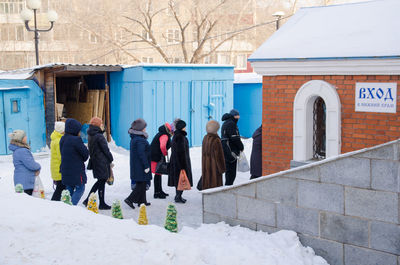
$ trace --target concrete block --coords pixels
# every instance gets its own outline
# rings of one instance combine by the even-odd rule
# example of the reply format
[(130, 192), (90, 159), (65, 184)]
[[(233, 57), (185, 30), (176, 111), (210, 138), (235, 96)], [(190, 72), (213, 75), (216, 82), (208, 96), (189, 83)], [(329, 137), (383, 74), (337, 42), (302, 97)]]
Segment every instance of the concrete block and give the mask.
[(268, 200), (273, 202), (277, 202), (296, 205), (297, 195), (297, 180), (283, 177), (277, 177), (261, 181), (256, 183), (256, 197), (259, 199)]
[(373, 150), (367, 151), (357, 155), (357, 157), (360, 157), (373, 159), (392, 160), (397, 160), (399, 159), (398, 155), (398, 151), (396, 150), (397, 146), (396, 144), (392, 144), (394, 145), (390, 145), (378, 148)]
[(298, 234), (301, 243), (305, 246), (311, 247), (317, 255), (322, 257), (331, 265), (343, 265), (343, 244), (336, 242), (308, 236), (302, 234)]
[(204, 194), (203, 195), (203, 211), (216, 214), (227, 217), (236, 218), (237, 216), (236, 200), (236, 196), (233, 194), (228, 193), (224, 192), (218, 192), (220, 193)]
[(275, 204), (264, 201), (251, 198), (238, 196), (237, 198), (238, 214), (238, 219), (253, 222), (260, 224), (274, 226), (276, 225), (275, 218)]
[(203, 212), (203, 223), (208, 224), (214, 224), (220, 222), (221, 220), (219, 215), (206, 212)]
[(320, 229), (321, 237), (327, 239), (337, 241), (343, 243), (348, 243), (354, 245), (368, 247), (368, 221), (357, 218), (350, 217), (339, 215), (322, 212), (320, 215)]
[(221, 220), (222, 221), (223, 221), (231, 226), (239, 226), (251, 229), (252, 230), (256, 230), (256, 223), (246, 221), (242, 220), (234, 219), (226, 217), (222, 217)]
[(285, 174), (286, 177), (299, 179), (310, 180), (319, 181), (319, 169), (316, 167), (311, 167), (313, 168), (309, 168)]
[(345, 158), (329, 162), (320, 166), (321, 182), (340, 184), (350, 186), (365, 188), (370, 188), (370, 159), (360, 158), (347, 157)]
[(256, 183), (252, 183), (252, 184), (247, 185), (236, 188), (230, 191), (238, 195), (250, 197), (255, 198), (256, 190)]
[(370, 234), (371, 248), (391, 253), (391, 254), (400, 255), (400, 225), (384, 223), (382, 222), (371, 222), (371, 230)]
[(344, 214), (344, 190), (343, 186), (338, 185), (334, 184), (329, 184), (298, 180), (298, 205), (302, 207), (318, 209), (327, 211), (340, 213)]
[(299, 208), (292, 206), (281, 204), (277, 204), (277, 227), (279, 228), (293, 230), (300, 233), (311, 235), (318, 236), (318, 231), (319, 223), (318, 225), (319, 220), (318, 211), (309, 209)]
[(400, 162), (396, 161), (378, 160), (371, 160), (371, 173), (372, 181), (371, 185), (373, 189), (382, 190), (387, 191), (400, 192), (400, 184), (399, 186), (400, 179), (399, 172)]
[(280, 229), (275, 227), (267, 226), (259, 224), (257, 224), (257, 226), (256, 230), (259, 231), (268, 232), (266, 233), (271, 234), (279, 231), (283, 229)]
[(346, 215), (362, 217), (376, 220), (389, 222), (396, 223), (398, 222), (398, 194), (391, 192), (377, 191), (347, 187), (345, 189), (345, 209)]
[(356, 247), (355, 246), (345, 245), (345, 264), (348, 265), (361, 265), (359, 264), (366, 265), (397, 265), (397, 256), (378, 251), (374, 251), (374, 250)]

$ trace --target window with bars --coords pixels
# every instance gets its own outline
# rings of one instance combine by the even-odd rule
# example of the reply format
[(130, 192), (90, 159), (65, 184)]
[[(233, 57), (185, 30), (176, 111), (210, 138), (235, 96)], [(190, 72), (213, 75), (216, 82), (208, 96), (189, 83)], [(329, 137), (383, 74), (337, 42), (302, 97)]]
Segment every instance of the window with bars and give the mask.
[(325, 159), (326, 155), (326, 106), (324, 100), (319, 96), (315, 101), (313, 107), (313, 159)]
[(25, 5), (25, 1), (23, 0), (0, 0), (0, 14), (18, 14), (24, 9)]

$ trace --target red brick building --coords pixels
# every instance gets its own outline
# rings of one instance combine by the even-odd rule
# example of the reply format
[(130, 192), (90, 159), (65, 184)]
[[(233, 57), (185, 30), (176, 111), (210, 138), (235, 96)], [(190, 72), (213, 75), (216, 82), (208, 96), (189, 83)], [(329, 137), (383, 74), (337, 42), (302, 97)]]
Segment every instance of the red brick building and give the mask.
[(400, 116), (397, 108), (400, 98), (397, 88), (400, 84), (400, 18), (395, 10), (400, 10), (400, 0), (385, 0), (333, 6), (301, 9), (281, 28), (256, 51), (249, 59), (255, 71), (263, 77), (263, 174), (269, 174), (295, 166), (383, 143), (400, 138)]

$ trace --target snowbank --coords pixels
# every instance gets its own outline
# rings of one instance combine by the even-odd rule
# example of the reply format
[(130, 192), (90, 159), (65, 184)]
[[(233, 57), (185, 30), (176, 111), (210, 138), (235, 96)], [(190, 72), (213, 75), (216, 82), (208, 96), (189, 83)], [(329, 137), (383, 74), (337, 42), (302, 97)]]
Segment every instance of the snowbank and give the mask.
[(312, 249), (301, 246), (296, 233), (289, 231), (282, 231), (271, 235), (261, 232), (255, 232), (241, 227), (231, 227), (222, 223), (214, 225), (204, 225), (196, 229), (185, 227), (177, 234), (173, 234), (158, 226), (152, 225), (140, 226), (132, 219), (119, 220), (99, 214), (95, 214), (81, 207), (70, 206), (60, 202), (55, 202), (33, 198), (24, 194), (15, 194), (11, 190), (0, 194), (1, 203), (0, 208), (2, 215), (0, 223), (0, 264), (29, 264), (33, 265), (58, 264), (212, 264), (280, 264), (291, 265), (312, 264), (317, 265), (327, 264), (322, 258), (314, 255)]

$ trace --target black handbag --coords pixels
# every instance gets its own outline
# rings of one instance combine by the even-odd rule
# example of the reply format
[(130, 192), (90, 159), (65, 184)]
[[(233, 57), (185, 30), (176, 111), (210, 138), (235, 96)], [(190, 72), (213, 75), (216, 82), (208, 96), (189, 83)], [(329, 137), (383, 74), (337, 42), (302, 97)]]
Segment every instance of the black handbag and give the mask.
[(164, 175), (168, 175), (169, 171), (169, 162), (167, 162), (165, 157), (163, 156), (159, 162), (157, 163), (155, 173), (157, 174)]

